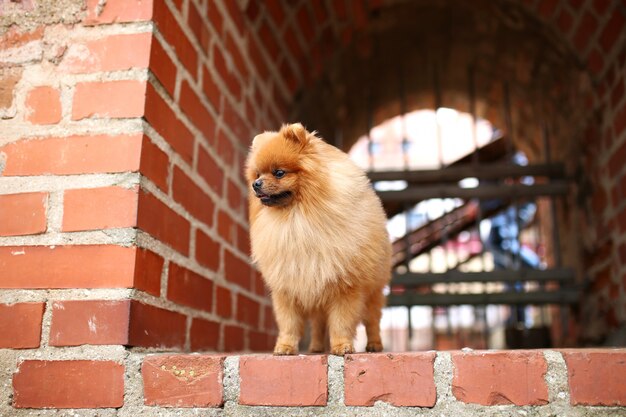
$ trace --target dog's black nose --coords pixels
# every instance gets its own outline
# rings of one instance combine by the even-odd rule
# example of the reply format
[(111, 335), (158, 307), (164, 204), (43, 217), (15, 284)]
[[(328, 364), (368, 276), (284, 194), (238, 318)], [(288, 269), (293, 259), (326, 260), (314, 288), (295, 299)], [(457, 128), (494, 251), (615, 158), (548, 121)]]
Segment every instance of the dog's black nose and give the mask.
[(258, 180), (254, 181), (252, 185), (253, 189), (257, 190), (261, 188), (263, 184), (263, 180), (261, 179), (256, 179)]

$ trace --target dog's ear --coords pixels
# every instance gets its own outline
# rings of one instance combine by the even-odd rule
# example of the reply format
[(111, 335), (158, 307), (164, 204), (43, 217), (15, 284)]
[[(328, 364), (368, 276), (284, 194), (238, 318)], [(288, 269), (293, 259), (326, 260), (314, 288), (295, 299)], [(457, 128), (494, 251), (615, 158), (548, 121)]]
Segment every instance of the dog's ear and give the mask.
[(301, 146), (305, 146), (309, 140), (309, 135), (303, 125), (299, 123), (292, 124), (287, 124), (283, 125), (279, 133), (288, 140), (292, 142)]

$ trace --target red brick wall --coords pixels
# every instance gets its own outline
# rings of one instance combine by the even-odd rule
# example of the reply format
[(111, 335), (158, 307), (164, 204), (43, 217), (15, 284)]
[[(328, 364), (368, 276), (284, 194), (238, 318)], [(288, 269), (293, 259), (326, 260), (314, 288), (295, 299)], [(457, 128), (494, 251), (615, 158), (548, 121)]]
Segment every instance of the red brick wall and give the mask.
[[(21, 363), (13, 377), (13, 415), (19, 415), (21, 408), (120, 408), (119, 412), (153, 414), (163, 406), (181, 415), (222, 410), (234, 416), (238, 413), (284, 415), (306, 412), (319, 414), (376, 415), (418, 411), (425, 416), (477, 414), (500, 415), (504, 412), (513, 414), (606, 416), (620, 415), (626, 411), (625, 350), (590, 350), (542, 351), (470, 351), (348, 355), (344, 358), (318, 355), (279, 357), (268, 355), (236, 356), (202, 355), (132, 355), (132, 373), (124, 379), (124, 366), (112, 361), (58, 360), (28, 360)], [(49, 383), (63, 378), (75, 388), (69, 391), (59, 384)]]
[[(120, 345), (217, 351), (270, 350), (275, 329), (269, 303), (260, 277), (248, 262), (249, 249), (242, 165), (250, 138), (262, 125), (277, 126), (279, 118), (253, 103), (265, 86), (255, 84), (257, 73), (243, 50), (248, 32), (234, 22), (242, 13), (221, 3), (194, 2), (110, 1), (106, 3), (73, 1), (67, 8), (75, 13), (64, 16), (51, 5), (25, 3), (9, 5), (19, 25), (5, 29), (0, 42), (2, 127), (5, 134), (0, 140), (0, 274), (0, 306), (13, 315), (22, 315), (27, 334), (7, 331), (0, 339), (6, 348), (84, 345)], [(57, 13), (58, 21), (46, 21), (45, 12)]]

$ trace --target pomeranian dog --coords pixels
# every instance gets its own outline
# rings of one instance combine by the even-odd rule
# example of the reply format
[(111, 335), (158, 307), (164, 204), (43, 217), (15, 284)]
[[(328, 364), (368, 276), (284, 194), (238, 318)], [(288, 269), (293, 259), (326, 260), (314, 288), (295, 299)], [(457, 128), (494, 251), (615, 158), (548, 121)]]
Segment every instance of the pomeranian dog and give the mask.
[(380, 334), (380, 320), (385, 300), (382, 289), (390, 281), (391, 261), (391, 247), (386, 227), (386, 216), (381, 204), (364, 172), (349, 159), (348, 155), (309, 132), (299, 123), (282, 126), (279, 132), (265, 132), (254, 137), (246, 165), (246, 175), (250, 185), (250, 229), (253, 261), (257, 264), (270, 291), (279, 332), (273, 354), (282, 355), (296, 354), (308, 318), (311, 322), (310, 352), (325, 352), (328, 332), (331, 353), (337, 355), (354, 352), (353, 342), (358, 324), (362, 322), (366, 327), (368, 353), (383, 350)]

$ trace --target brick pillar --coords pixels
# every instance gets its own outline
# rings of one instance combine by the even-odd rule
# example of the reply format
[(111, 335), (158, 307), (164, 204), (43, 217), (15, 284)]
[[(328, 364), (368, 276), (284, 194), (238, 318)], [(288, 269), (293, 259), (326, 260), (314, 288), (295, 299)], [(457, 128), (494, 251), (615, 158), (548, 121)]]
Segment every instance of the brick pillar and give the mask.
[[(258, 74), (244, 51), (246, 34), (237, 22), (243, 12), (228, 2), (187, 2), (179, 9), (179, 2), (142, 0), (69, 0), (61, 2), (13, 2), (0, 4), (1, 11), (15, 26), (0, 26), (0, 310), (0, 347), (21, 351), (6, 351), (7, 365), (1, 376), (8, 379), (18, 364), (47, 378), (61, 378), (66, 371), (80, 376), (104, 368), (114, 396), (90, 402), (88, 385), (83, 399), (59, 399), (34, 406), (89, 407), (119, 407), (123, 372), (124, 345), (170, 350), (219, 351), (270, 350), (275, 332), (271, 308), (261, 277), (250, 264), (244, 179), (241, 171), (250, 138), (263, 124), (277, 126), (278, 116), (267, 117), (251, 103), (260, 90), (252, 82)], [(88, 345), (79, 351), (70, 347)]]

